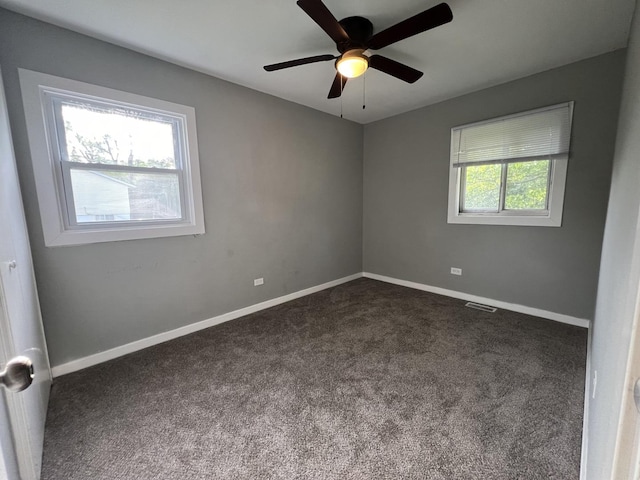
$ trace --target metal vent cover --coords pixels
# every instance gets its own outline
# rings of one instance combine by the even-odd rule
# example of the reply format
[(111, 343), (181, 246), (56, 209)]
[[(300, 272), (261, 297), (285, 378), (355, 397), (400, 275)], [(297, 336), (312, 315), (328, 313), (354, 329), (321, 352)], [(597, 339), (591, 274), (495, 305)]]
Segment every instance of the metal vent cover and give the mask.
[(479, 310), (486, 312), (493, 313), (497, 311), (497, 308), (473, 302), (467, 302), (464, 307), (467, 307)]

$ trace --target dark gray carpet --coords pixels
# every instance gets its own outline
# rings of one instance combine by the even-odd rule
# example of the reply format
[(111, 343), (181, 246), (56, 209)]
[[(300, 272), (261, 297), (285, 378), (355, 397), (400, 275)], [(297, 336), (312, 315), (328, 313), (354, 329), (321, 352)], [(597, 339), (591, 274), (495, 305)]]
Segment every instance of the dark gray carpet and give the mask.
[(578, 479), (587, 330), (510, 312), (485, 313), (465, 308), (462, 301), (361, 278), (350, 283), (303, 298), (73, 374), (55, 379), (46, 428), (43, 480), (136, 479), (526, 479)]

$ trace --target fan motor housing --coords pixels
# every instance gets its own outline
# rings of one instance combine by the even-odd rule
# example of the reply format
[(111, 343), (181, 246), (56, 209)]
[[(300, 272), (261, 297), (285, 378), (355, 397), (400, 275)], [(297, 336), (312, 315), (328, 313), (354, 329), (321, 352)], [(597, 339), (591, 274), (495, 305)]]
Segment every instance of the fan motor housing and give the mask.
[(342, 19), (338, 22), (346, 32), (351, 40), (350, 42), (341, 43), (337, 44), (337, 48), (340, 53), (356, 48), (366, 48), (366, 44), (373, 34), (373, 25), (368, 19), (358, 16), (353, 16)]

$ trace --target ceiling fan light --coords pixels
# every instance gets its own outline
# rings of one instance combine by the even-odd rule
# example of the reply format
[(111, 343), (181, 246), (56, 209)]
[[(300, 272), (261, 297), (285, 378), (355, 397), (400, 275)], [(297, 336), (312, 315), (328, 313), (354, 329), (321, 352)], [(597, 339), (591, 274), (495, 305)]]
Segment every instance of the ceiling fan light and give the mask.
[(337, 69), (342, 76), (349, 78), (355, 78), (365, 73), (368, 67), (368, 57), (363, 54), (363, 50), (355, 50), (344, 53), (338, 61), (336, 65)]

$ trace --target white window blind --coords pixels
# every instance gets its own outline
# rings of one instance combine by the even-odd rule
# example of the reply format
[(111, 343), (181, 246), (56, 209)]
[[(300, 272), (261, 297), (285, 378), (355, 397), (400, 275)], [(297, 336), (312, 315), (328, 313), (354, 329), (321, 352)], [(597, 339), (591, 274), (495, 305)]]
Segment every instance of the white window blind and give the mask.
[(451, 142), (451, 167), (457, 167), (473, 164), (474, 165), (519, 162), (559, 158), (569, 154), (573, 101), (522, 113), (502, 117), (453, 128)]

